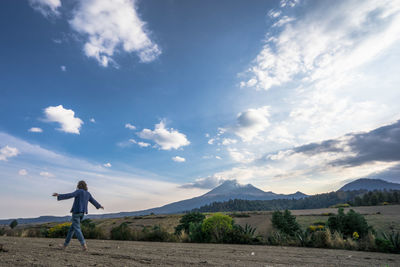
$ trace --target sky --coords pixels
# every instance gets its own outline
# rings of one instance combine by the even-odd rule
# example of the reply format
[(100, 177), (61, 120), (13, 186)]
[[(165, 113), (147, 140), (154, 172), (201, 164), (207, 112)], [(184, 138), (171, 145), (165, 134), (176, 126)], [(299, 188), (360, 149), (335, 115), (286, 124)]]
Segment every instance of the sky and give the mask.
[(262, 1), (228, 0), (213, 1), (177, 0), (24, 0), (18, 1), (4, 0), (0, 5), (0, 218), (26, 217), (68, 214), (72, 201), (55, 201), (50, 194), (72, 192), (79, 180), (86, 180), (91, 193), (106, 208), (102, 212), (90, 207), (90, 213), (132, 211), (150, 208), (201, 195), (226, 180), (236, 179), (241, 184), (250, 183), (263, 190), (289, 194), (299, 191), (309, 194), (329, 192), (356, 178), (378, 178), (400, 183), (400, 62), (400, 0), (323, 1), (291, 0)]

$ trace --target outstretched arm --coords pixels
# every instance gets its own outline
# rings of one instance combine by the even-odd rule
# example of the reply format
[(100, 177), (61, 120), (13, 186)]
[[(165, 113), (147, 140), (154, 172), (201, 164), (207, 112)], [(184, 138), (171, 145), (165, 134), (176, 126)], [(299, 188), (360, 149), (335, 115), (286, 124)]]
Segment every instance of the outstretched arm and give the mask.
[(103, 205), (102, 207), (90, 194), (89, 202), (95, 206), (97, 210), (98, 209), (104, 209)]
[(77, 191), (74, 192), (65, 194), (63, 194), (53, 193), (53, 196), (57, 197), (57, 200), (62, 200), (71, 198), (76, 197)]

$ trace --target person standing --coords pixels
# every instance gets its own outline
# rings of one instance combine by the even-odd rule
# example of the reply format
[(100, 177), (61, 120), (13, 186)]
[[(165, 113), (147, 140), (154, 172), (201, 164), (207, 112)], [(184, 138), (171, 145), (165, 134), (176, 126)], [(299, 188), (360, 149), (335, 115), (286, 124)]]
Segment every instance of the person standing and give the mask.
[(87, 245), (81, 230), (80, 224), (83, 219), (84, 215), (88, 213), (88, 201), (92, 204), (98, 209), (104, 209), (104, 207), (97, 202), (88, 191), (87, 183), (83, 180), (78, 182), (77, 186), (77, 190), (71, 193), (63, 194), (53, 193), (53, 196), (57, 198), (58, 201), (67, 199), (74, 198), (73, 205), (70, 212), (72, 213), (72, 224), (69, 229), (64, 244), (59, 246), (63, 249), (67, 248), (72, 237), (75, 234), (81, 245), (83, 250), (86, 251), (87, 249)]

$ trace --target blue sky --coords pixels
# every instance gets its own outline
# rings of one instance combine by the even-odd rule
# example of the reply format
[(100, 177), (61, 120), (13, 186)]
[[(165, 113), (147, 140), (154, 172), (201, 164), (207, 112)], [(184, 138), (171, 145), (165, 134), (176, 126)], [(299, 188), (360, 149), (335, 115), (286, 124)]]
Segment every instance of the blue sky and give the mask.
[[(263, 1), (183, 1), (75, 0), (30, 0), (26, 1), (1, 1), (0, 84), (0, 218), (23, 217), (49, 214), (62, 215), (67, 213), (70, 203), (57, 203), (50, 198), (52, 192), (72, 191), (79, 179), (87, 179), (90, 189), (109, 212), (140, 210), (199, 195), (228, 179), (236, 179), (242, 183), (250, 183), (264, 190), (280, 193), (304, 192), (309, 194), (334, 190), (347, 181), (362, 177), (379, 177), (399, 183), (398, 126), (399, 114), (400, 6), (399, 1), (309, 1), (301, 0)], [(379, 152), (368, 147), (380, 147)]]

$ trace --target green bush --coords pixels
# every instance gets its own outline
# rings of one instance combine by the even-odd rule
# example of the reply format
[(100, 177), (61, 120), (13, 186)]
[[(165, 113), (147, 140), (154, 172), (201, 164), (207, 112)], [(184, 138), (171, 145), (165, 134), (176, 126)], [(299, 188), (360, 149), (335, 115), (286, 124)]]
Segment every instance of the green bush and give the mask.
[(202, 223), (197, 223), (191, 222), (189, 226), (189, 241), (192, 242), (201, 243), (206, 241), (206, 239), (205, 235), (202, 230)]
[(149, 230), (147, 227), (142, 230), (143, 236), (142, 234), (141, 240), (143, 241), (162, 242), (175, 242), (177, 241), (176, 236), (166, 231), (159, 225), (155, 225)]
[(206, 239), (211, 242), (219, 243), (223, 243), (226, 239), (227, 238), (227, 234), (232, 230), (233, 226), (233, 220), (230, 216), (217, 213), (211, 217), (204, 220), (202, 224), (202, 231), (205, 235)]
[(297, 232), (301, 231), (300, 230), (300, 227), (296, 220), (295, 216), (291, 214), (289, 210), (285, 210), (284, 212), (278, 211), (273, 212), (271, 222), (272, 220), (272, 223), (273, 227), (285, 234), (291, 236), (295, 236)]
[(393, 232), (389, 234), (383, 233), (382, 234), (382, 238), (376, 238), (375, 243), (376, 241), (377, 249), (380, 251), (385, 252), (400, 253), (400, 233), (398, 232)]
[(183, 230), (186, 234), (188, 234), (190, 233), (190, 224), (193, 223), (202, 223), (206, 216), (201, 213), (197, 212), (192, 212), (190, 213), (186, 214), (181, 218), (179, 222), (180, 223), (179, 225), (175, 227), (175, 233), (176, 235), (180, 235)]
[(393, 251), (394, 249), (394, 248), (390, 241), (386, 239), (382, 238), (376, 238), (375, 240), (376, 246), (378, 251), (382, 252), (386, 252), (388, 253)]
[(133, 240), (133, 234), (132, 232), (126, 223), (121, 223), (120, 225), (111, 229), (111, 236), (110, 234), (111, 239), (116, 240)]
[(0, 230), (0, 236), (1, 236), (5, 235), (5, 230), (6, 229), (2, 228)]
[(90, 239), (104, 239), (105, 237), (105, 236), (102, 230), (98, 227), (96, 227), (95, 223), (91, 222), (93, 221), (89, 219), (86, 219), (81, 222), (81, 229), (83, 234), (85, 238)]
[(14, 229), (18, 224), (17, 220), (14, 219), (10, 224), (11, 225), (9, 225), (11, 229)]
[(347, 214), (345, 214), (343, 208), (339, 208), (337, 215), (330, 216), (328, 220), (327, 226), (333, 231), (337, 231), (341, 232), (344, 236), (348, 237), (352, 236), (355, 231), (362, 237), (366, 236), (368, 233), (368, 231), (373, 231), (372, 227), (368, 226), (368, 224), (364, 216), (358, 213), (351, 209)]

